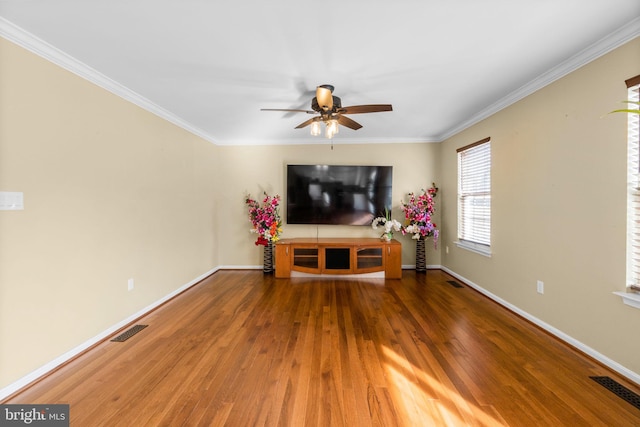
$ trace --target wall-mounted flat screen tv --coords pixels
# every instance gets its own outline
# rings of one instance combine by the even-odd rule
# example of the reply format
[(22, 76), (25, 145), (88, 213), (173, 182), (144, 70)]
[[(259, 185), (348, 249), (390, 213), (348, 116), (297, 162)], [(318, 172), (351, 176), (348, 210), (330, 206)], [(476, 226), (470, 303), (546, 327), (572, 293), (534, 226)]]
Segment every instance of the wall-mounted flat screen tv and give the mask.
[(375, 217), (384, 216), (385, 209), (391, 211), (392, 197), (392, 166), (309, 165), (287, 165), (287, 190), (286, 199), (288, 224), (324, 224), (347, 225), (370, 225)]

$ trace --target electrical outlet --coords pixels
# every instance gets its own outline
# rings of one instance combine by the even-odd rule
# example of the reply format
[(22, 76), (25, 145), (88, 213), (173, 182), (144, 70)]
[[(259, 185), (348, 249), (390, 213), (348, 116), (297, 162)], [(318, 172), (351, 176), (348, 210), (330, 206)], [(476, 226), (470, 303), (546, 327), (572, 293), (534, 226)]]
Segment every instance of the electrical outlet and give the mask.
[(540, 294), (544, 294), (544, 283), (542, 281), (538, 280), (537, 283), (537, 292)]
[(131, 278), (129, 279), (128, 280), (128, 291), (132, 291), (134, 288), (134, 280), (135, 279)]
[(450, 247), (446, 246), (445, 249), (446, 254), (450, 253), (449, 252), (449, 248)]

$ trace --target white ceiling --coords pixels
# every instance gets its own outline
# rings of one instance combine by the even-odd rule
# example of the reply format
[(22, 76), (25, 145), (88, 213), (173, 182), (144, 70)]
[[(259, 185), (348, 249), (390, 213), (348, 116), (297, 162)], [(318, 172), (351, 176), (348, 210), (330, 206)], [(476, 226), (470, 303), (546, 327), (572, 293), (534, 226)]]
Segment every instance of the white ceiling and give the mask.
[(311, 137), (308, 129), (293, 129), (311, 116), (301, 113), (261, 112), (261, 108), (308, 109), (317, 84), (333, 84), (343, 106), (389, 102), (395, 111), (349, 116), (365, 126), (357, 131), (342, 127), (334, 143), (441, 141), (640, 34), (640, 0), (396, 0), (327, 0), (320, 2), (293, 0), (215, 2), (211, 1), (127, 0), (95, 1), (83, 0), (0, 0), (0, 35), (19, 44), (219, 145), (256, 144), (327, 143), (323, 137)]

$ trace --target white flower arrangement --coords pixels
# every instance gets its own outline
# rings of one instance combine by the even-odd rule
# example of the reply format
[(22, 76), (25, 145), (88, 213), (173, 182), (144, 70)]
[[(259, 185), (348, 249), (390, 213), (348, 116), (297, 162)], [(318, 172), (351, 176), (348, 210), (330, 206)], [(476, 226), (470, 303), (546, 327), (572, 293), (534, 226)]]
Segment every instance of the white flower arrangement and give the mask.
[(377, 230), (379, 226), (384, 226), (384, 232), (381, 236), (381, 238), (388, 241), (393, 237), (393, 231), (401, 231), (402, 227), (401, 223), (394, 219), (391, 219), (388, 210), (386, 213), (386, 217), (378, 217), (374, 219), (371, 225), (374, 230)]

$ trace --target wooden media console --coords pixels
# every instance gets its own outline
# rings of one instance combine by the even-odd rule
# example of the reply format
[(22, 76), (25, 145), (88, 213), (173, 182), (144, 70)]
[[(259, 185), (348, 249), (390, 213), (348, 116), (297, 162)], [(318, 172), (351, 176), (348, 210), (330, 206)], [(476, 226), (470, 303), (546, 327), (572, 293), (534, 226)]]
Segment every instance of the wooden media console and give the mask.
[(401, 244), (396, 240), (386, 241), (376, 238), (295, 238), (291, 239), (282, 239), (275, 244), (275, 278), (290, 278), (292, 271), (311, 274), (357, 274), (383, 272), (386, 279), (398, 279), (402, 277), (401, 262)]

